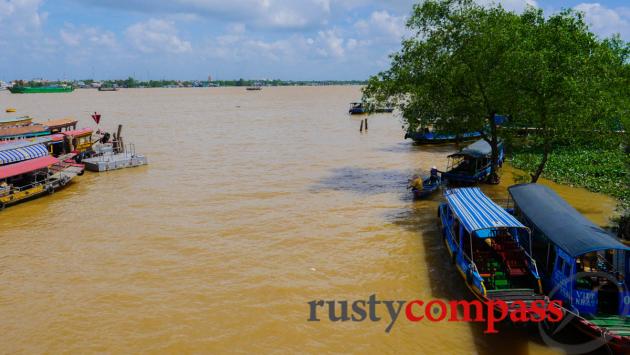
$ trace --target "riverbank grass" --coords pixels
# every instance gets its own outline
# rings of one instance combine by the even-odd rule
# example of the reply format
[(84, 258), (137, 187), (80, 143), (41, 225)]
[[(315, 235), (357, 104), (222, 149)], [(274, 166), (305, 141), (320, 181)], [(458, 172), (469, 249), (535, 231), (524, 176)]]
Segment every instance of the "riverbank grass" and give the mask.
[[(551, 154), (543, 172), (544, 177), (559, 183), (583, 187), (591, 191), (607, 194), (627, 203), (630, 199), (630, 192), (627, 162), (628, 156), (620, 149), (561, 148)], [(512, 153), (512, 166), (530, 173), (534, 172), (541, 160), (543, 155), (516, 149)]]

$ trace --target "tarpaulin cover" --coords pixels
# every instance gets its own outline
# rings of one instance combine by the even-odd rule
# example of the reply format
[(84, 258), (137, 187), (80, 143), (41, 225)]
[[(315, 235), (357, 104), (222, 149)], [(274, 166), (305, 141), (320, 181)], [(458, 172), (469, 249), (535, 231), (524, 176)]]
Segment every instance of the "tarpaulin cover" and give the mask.
[(573, 258), (590, 252), (604, 250), (630, 250), (606, 231), (592, 223), (570, 205), (547, 186), (536, 184), (521, 184), (507, 188), (515, 204), (528, 220), (545, 235), (548, 239), (567, 253)]
[(470, 233), (478, 230), (499, 228), (503, 227), (510, 228), (527, 228), (522, 224), (513, 216), (507, 212), (482, 193), (480, 189), (476, 188), (461, 188), (448, 190), (445, 194), (447, 201), (449, 205), (464, 227)]
[(48, 149), (42, 144), (35, 144), (27, 142), (16, 142), (6, 145), (0, 145), (0, 165), (3, 165), (37, 158), (49, 155)]
[(42, 169), (51, 165), (58, 163), (59, 161), (58, 159), (51, 156), (42, 157), (21, 162), (4, 166), (0, 166), (0, 179), (2, 179), (27, 173), (35, 170)]

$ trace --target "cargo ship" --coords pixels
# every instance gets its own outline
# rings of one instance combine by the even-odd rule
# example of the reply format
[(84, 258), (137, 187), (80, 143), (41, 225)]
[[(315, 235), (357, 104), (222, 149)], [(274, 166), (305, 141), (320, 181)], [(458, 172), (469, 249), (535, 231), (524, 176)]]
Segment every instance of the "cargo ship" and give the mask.
[(9, 87), (9, 91), (14, 94), (37, 93), (65, 93), (74, 91), (74, 87), (62, 85), (56, 86), (45, 86), (37, 87), (17, 86)]

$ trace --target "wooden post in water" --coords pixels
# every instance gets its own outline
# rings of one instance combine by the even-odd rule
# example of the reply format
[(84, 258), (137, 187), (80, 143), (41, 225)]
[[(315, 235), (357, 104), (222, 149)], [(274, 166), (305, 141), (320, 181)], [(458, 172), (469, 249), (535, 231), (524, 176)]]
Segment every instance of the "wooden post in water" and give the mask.
[(365, 129), (367, 132), (368, 128), (368, 120), (369, 119), (365, 118)]
[(363, 132), (363, 128), (364, 122), (365, 121), (361, 120), (360, 128), (360, 132)]
[(123, 141), (121, 135), (122, 128), (122, 124), (120, 124), (118, 125), (117, 136), (116, 134), (118, 149), (118, 153), (123, 153), (124, 151), (124, 146)]

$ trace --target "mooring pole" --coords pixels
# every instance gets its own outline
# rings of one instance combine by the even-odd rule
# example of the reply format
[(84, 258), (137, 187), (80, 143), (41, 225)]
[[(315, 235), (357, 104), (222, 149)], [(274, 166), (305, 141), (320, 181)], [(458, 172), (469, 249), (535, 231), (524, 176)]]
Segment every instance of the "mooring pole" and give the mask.
[(367, 132), (368, 128), (368, 120), (366, 117), (365, 122), (365, 129)]
[(362, 119), (360, 126), (360, 132), (362, 132), (363, 131), (363, 127), (364, 123)]

